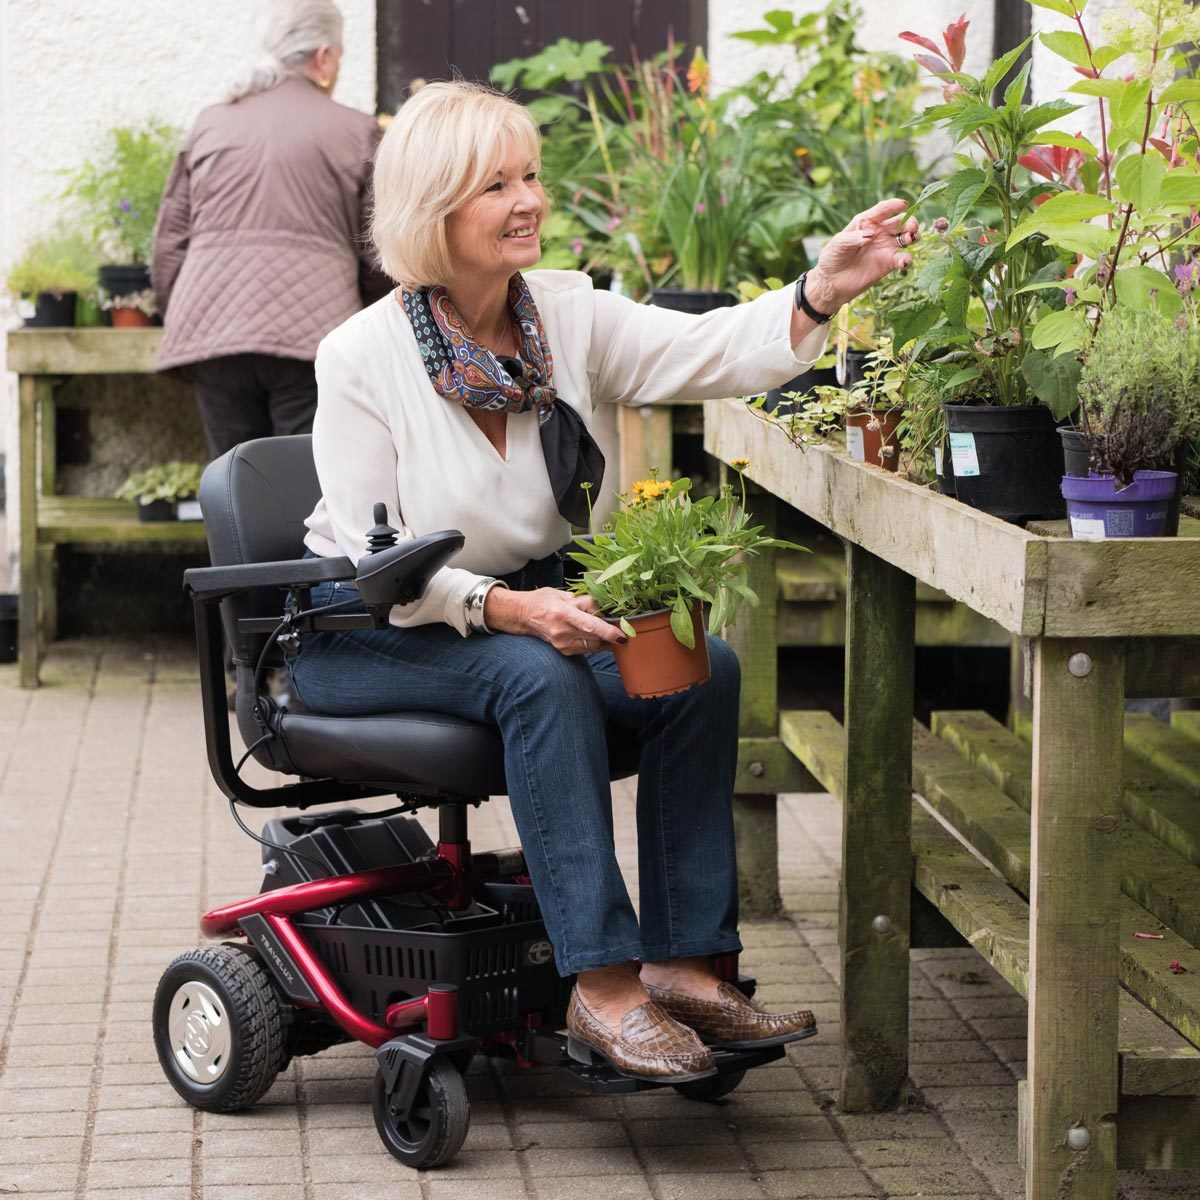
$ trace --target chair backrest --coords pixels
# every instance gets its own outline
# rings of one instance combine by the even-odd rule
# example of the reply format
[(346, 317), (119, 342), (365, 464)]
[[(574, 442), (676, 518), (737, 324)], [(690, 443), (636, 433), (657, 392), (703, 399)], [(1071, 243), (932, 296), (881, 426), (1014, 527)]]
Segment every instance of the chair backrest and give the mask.
[[(294, 559), (304, 556), (304, 522), (316, 505), (321, 494), (313, 457), (311, 434), (257, 439), (238, 445), (208, 465), (202, 477), (199, 494), (212, 565), (228, 565)], [(254, 665), (267, 635), (237, 633), (237, 620), (242, 617), (282, 614), (281, 596), (277, 589), (264, 589), (223, 600), (222, 617), (235, 660)]]
[[(311, 434), (260, 439), (242, 443), (209, 464), (202, 476), (199, 493), (212, 565), (226, 565), (298, 559), (304, 555), (305, 520), (316, 506), (321, 494), (313, 457)], [(239, 618), (283, 615), (283, 594), (278, 588), (264, 588), (230, 597), (221, 602), (221, 615), (226, 637), (233, 650), (236, 675), (237, 723), (248, 746), (261, 732), (254, 720), (253, 671), (269, 635), (238, 633)], [(274, 769), (287, 769), (269, 744), (256, 751), (255, 758)], [(280, 666), (283, 657), (275, 653), (269, 665)]]

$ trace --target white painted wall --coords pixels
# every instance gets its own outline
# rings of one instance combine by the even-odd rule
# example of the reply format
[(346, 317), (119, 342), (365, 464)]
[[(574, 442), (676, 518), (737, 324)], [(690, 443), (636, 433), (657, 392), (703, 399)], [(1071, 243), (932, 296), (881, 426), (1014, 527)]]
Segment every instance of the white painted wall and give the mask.
[[(0, 277), (28, 239), (56, 220), (54, 196), (62, 189), (55, 172), (86, 160), (110, 127), (156, 119), (188, 129), (203, 106), (219, 101), (242, 61), (255, 57), (262, 0), (0, 0)], [(366, 111), (375, 111), (375, 0), (338, 0), (345, 19), (345, 52), (334, 99)], [(0, 309), (0, 452), (16, 446), (15, 376), (4, 371), (4, 331), (16, 318)], [(16, 554), (16, 478), (12, 453), (8, 455), (8, 559)], [(0, 560), (0, 590), (4, 590), (4, 563)]]
[[(909, 55), (918, 49), (898, 38), (901, 31), (910, 30), (941, 42), (941, 30), (965, 12), (969, 20), (965, 69), (969, 72), (982, 72), (991, 61), (993, 30), (993, 0), (858, 0), (864, 13), (858, 42), (867, 50)], [(790, 52), (771, 47), (765, 48), (728, 36), (736, 32), (765, 25), (761, 16), (773, 9), (789, 9), (797, 14), (821, 11), (826, 0), (709, 0), (709, 54), (715, 88), (732, 86), (765, 67), (774, 68), (787, 60)]]

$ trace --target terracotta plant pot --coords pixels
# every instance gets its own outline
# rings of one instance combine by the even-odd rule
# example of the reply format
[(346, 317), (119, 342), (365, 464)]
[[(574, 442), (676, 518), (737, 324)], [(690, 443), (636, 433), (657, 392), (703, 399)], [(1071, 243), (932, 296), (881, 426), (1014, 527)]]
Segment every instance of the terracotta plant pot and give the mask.
[(873, 413), (848, 413), (845, 419), (848, 452), (851, 457), (892, 472), (898, 470), (901, 449), (897, 433), (902, 414), (897, 411), (882, 411)]
[(670, 609), (664, 609), (628, 618), (638, 633), (624, 644), (611, 646), (627, 693), (634, 697), (659, 697), (684, 691), (694, 685), (706, 682), (711, 675), (704, 625), (702, 606), (698, 603), (692, 608), (692, 620), (696, 646), (690, 650), (676, 640), (670, 626)]
[(139, 309), (129, 308), (114, 308), (111, 311), (112, 324), (113, 328), (144, 328), (152, 326), (154, 320)]

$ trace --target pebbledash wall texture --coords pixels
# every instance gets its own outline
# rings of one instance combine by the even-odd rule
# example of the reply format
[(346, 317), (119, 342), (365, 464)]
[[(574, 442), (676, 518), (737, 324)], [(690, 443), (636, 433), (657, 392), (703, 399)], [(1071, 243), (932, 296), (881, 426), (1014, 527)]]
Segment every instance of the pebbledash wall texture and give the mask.
[[(55, 219), (54, 198), (61, 186), (56, 172), (85, 160), (110, 126), (156, 119), (188, 128), (201, 108), (222, 98), (223, 90), (241, 62), (254, 54), (262, 0), (120, 0), (0, 0), (0, 275), (29, 238)], [(965, 10), (971, 22), (967, 70), (979, 70), (991, 59), (994, 0), (864, 0), (860, 42), (872, 50), (911, 51), (896, 35), (909, 28), (932, 36)], [(709, 53), (715, 87), (728, 86), (771, 62), (762, 50), (729, 35), (756, 24), (764, 12), (784, 6), (803, 13), (820, 9), (824, 0), (709, 0)], [(346, 20), (346, 51), (335, 99), (366, 111), (375, 110), (375, 0), (339, 0)], [(14, 319), (0, 315), (0, 454), (8, 447), (8, 560), (15, 563), (15, 377), (4, 372), (4, 327)], [(1034, 94), (1040, 99), (1071, 82), (1070, 69), (1035, 48)], [(1065, 18), (1034, 8), (1034, 29), (1066, 27)], [(1118, 0), (1092, 0), (1087, 21), (1093, 28), (1100, 12), (1116, 6)], [(1065, 124), (1090, 132), (1095, 120), (1085, 110)], [(0, 560), (0, 590), (4, 590), (4, 563)], [(459, 0), (423, 0), (432, 6)], [(601, 0), (561, 0), (565, 3), (595, 3)]]

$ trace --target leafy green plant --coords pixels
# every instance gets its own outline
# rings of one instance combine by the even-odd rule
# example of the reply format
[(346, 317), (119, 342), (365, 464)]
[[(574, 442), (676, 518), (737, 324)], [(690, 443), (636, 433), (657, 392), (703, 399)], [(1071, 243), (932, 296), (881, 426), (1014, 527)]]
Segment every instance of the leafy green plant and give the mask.
[(159, 203), (183, 135), (172, 126), (150, 124), (144, 127), (117, 127), (110, 130), (97, 157), (68, 172), (65, 196), (77, 202), (90, 226), (94, 239), (103, 252), (121, 264), (142, 265), (149, 263)]
[[(925, 111), (920, 123), (946, 134), (956, 146), (968, 142), (973, 150), (956, 155), (958, 170), (924, 188), (916, 206), (938, 200), (947, 212), (935, 221), (936, 247), (914, 279), (920, 297), (891, 311), (893, 346), (911, 361), (922, 362), (940, 400), (1021, 406), (1041, 399), (1061, 418), (1074, 408), (1078, 364), (1064, 363), (1066, 379), (1048, 365), (1044, 347), (1030, 339), (1029, 332), (1044, 314), (1063, 309), (1066, 277), (1076, 257), (1066, 245), (1051, 245), (1041, 238), (1013, 237), (1028, 219), (1063, 200), (1081, 211), (1099, 211), (1096, 200), (1071, 193), (1046, 200), (1053, 185), (1031, 177), (1023, 162), (1038, 145), (1076, 148), (1082, 140), (1044, 129), (1047, 125), (1076, 111), (1077, 106), (1061, 98), (1034, 105), (1023, 103), (1031, 65), (1013, 72), (1027, 41), (1000, 57), (981, 78), (963, 72), (968, 22), (962, 17), (944, 30), (942, 46), (922, 35), (906, 32), (900, 36), (930, 52), (916, 56), (923, 66), (943, 80), (943, 102)], [(992, 96), (1008, 80), (999, 101)]]
[[(1071, 279), (1055, 285), (1070, 292), (1057, 311), (1042, 311), (1031, 336), (1034, 348), (1056, 358), (1076, 355), (1117, 305), (1174, 318), (1182, 308), (1172, 268), (1175, 256), (1200, 242), (1193, 212), (1200, 203), (1200, 156), (1197, 152), (1197, 122), (1200, 118), (1200, 81), (1195, 80), (1191, 54), (1200, 34), (1200, 13), (1184, 0), (1131, 0), (1101, 17), (1100, 40), (1093, 41), (1082, 19), (1087, 0), (1030, 0), (1066, 18), (1072, 28), (1040, 34), (1044, 47), (1070, 64), (1082, 77), (1067, 90), (1097, 104), (1100, 149), (1081, 138), (1059, 139), (1057, 145), (1075, 152), (1079, 158), (1071, 175), (1044, 170), (1052, 192), (1046, 202), (1026, 215), (1007, 237), (1009, 248), (1039, 242), (1080, 259)], [(1114, 77), (1104, 75), (1111, 66), (1121, 73)]]
[(204, 464), (192, 462), (170, 461), (130, 475), (115, 495), (117, 499), (137, 502), (143, 506), (159, 500), (174, 501), (197, 496)]
[(603, 615), (617, 619), (626, 636), (637, 636), (629, 617), (669, 608), (674, 638), (690, 649), (695, 643), (691, 612), (694, 603), (711, 605), (707, 627), (711, 634), (733, 623), (743, 600), (756, 607), (759, 599), (749, 586), (746, 558), (771, 548), (804, 549), (792, 543), (766, 536), (761, 525), (754, 525), (745, 504), (744, 459), (733, 462), (742, 484), (739, 496), (729, 484), (722, 485), (719, 495), (692, 500), (690, 479), (659, 481), (656, 471), (621, 497), (621, 504), (610, 524), (592, 540), (576, 538), (579, 548), (569, 555), (585, 572), (569, 586), (577, 593), (592, 596)]
[[(783, 70), (760, 72), (739, 87), (739, 133), (756, 144), (756, 155), (778, 174), (772, 181), (782, 190), (778, 207), (790, 209), (792, 237), (798, 237), (797, 201), (808, 208), (803, 233), (835, 233), (856, 214), (886, 196), (911, 196), (912, 181), (929, 172), (918, 164), (909, 123), (916, 110), (919, 91), (916, 66), (897, 55), (867, 52), (856, 42), (863, 16), (861, 6), (848, 0), (832, 0), (822, 10), (798, 15), (782, 8), (766, 12), (764, 26), (731, 35), (758, 47), (784, 47), (794, 58)], [(772, 225), (773, 212), (763, 224)]]
[(11, 293), (35, 300), (40, 293), (59, 295), (65, 292), (85, 292), (94, 287), (96, 279), (97, 256), (91, 244), (81, 234), (59, 230), (30, 241), (21, 257), (7, 270), (6, 285)]
[(1177, 444), (1200, 434), (1200, 317), (1192, 304), (1176, 318), (1119, 305), (1104, 316), (1088, 348), (1079, 383), (1080, 413), (1094, 468), (1114, 474), (1119, 487), (1128, 485), (1137, 469), (1171, 467)]

